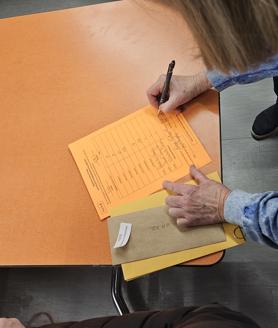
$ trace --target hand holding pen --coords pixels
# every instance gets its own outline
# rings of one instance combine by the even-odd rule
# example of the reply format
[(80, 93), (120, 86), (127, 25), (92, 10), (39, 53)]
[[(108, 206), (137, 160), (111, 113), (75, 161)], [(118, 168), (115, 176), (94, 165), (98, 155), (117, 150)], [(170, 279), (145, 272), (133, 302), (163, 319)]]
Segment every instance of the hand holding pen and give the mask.
[(188, 102), (202, 93), (212, 87), (207, 77), (206, 71), (202, 71), (194, 75), (185, 76), (177, 75), (173, 75), (170, 82), (169, 91), (169, 99), (165, 102), (159, 105), (159, 97), (162, 93), (164, 85), (166, 81), (166, 75), (161, 75), (157, 81), (147, 90), (147, 94), (150, 104), (154, 107), (161, 110), (163, 112), (169, 112), (181, 107), (184, 104)]

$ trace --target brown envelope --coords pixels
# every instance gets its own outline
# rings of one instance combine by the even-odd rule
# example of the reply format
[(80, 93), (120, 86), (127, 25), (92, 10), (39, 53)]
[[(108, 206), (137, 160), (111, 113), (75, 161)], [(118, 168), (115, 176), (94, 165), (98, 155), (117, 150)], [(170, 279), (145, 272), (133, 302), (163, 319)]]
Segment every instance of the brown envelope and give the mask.
[[(168, 214), (167, 208), (163, 206), (144, 210), (110, 218), (108, 221), (109, 237), (113, 264), (120, 264), (143, 259), (193, 248), (205, 245), (226, 241), (225, 233), (221, 224), (217, 225), (203, 226), (191, 228), (186, 228), (182, 229), (177, 226), (175, 220), (171, 218)], [(117, 239), (120, 225), (120, 223), (131, 223), (132, 227), (131, 234), (127, 245), (121, 248), (113, 249), (114, 245)]]

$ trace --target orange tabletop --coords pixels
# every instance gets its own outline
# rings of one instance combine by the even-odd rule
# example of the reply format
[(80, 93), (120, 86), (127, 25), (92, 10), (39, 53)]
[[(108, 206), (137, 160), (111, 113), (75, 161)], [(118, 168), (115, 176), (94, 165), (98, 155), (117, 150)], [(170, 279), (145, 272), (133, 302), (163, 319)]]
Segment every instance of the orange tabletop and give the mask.
[[(110, 264), (111, 260), (108, 246), (107, 223), (100, 221), (77, 168), (68, 149), (68, 144), (147, 104), (146, 90), (167, 67), (170, 60), (176, 59), (175, 74), (191, 74), (203, 68), (201, 61), (196, 59), (197, 51), (187, 27), (182, 19), (176, 14), (157, 6), (141, 5), (134, 1), (121, 1), (85, 7), (0, 20), (1, 59), (0, 64), (0, 99), (1, 104), (0, 137), (1, 160), (0, 167), (0, 265), (53, 265)], [(194, 105), (184, 114), (213, 159), (212, 163), (204, 168), (204, 172), (220, 171), (220, 150), (218, 94), (212, 91), (199, 98), (200, 108)], [(221, 257), (221, 253), (205, 259), (205, 265), (215, 261), (215, 256)]]

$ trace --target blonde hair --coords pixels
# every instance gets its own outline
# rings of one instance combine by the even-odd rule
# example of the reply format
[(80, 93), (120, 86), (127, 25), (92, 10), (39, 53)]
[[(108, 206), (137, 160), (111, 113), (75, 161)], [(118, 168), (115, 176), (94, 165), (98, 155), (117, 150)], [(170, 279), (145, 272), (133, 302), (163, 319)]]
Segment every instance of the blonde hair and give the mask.
[(177, 9), (184, 17), (199, 47), (201, 56), (208, 69), (217, 69), (226, 73), (233, 69), (244, 71), (266, 61), (271, 57), (278, 54), (278, 0), (155, 0), (154, 2), (164, 3), (172, 8)]

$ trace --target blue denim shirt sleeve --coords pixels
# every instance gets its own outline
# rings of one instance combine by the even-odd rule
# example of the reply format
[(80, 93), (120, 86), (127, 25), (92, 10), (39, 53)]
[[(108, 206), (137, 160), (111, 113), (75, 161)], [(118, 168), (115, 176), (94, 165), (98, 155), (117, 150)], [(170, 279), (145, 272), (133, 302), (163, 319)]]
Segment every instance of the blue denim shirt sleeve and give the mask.
[(221, 72), (213, 70), (214, 71), (208, 71), (207, 76), (209, 80), (215, 89), (219, 92), (235, 84), (246, 84), (258, 81), (268, 77), (278, 76), (278, 55), (273, 57), (267, 62), (262, 64), (256, 68), (243, 73), (236, 71), (231, 71), (231, 73), (227, 75), (221, 73)]
[(239, 225), (243, 230), (246, 239), (250, 239), (263, 244), (277, 248), (278, 248), (278, 191), (273, 191), (254, 194), (247, 193), (239, 190), (235, 190), (230, 193), (225, 203), (224, 210), (224, 217), (227, 222)]

